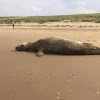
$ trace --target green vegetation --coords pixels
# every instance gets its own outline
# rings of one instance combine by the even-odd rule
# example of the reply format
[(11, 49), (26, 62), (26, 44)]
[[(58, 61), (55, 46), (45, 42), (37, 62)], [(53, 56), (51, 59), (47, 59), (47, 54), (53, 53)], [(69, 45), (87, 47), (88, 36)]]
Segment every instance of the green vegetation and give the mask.
[(43, 23), (50, 22), (64, 21), (65, 22), (96, 22), (100, 23), (100, 13), (96, 13), (98, 14), (84, 14), (70, 15), (64, 15), (50, 16), (35, 16), (21, 17), (0, 17), (0, 22), (1, 24), (6, 23), (4, 24), (9, 24), (13, 21), (12, 20), (16, 23), (27, 22), (32, 22), (30, 23), (35, 22), (37, 22), (41, 24)]

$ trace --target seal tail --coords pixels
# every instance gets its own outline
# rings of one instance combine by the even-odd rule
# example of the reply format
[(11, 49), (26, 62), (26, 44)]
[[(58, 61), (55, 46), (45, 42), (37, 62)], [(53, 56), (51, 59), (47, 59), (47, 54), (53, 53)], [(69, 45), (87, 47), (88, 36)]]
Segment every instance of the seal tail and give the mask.
[(92, 54), (96, 55), (100, 55), (100, 48), (96, 48), (96, 49), (92, 51)]

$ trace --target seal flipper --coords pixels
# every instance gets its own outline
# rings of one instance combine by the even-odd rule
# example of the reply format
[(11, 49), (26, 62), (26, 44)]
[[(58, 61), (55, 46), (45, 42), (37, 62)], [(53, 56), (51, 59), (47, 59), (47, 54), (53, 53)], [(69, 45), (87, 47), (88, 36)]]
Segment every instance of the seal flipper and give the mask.
[(37, 51), (39, 52), (35, 55), (38, 57), (44, 56), (44, 53), (41, 51)]
[(44, 56), (43, 49), (44, 48), (39, 48), (39, 49), (36, 55), (38, 57)]

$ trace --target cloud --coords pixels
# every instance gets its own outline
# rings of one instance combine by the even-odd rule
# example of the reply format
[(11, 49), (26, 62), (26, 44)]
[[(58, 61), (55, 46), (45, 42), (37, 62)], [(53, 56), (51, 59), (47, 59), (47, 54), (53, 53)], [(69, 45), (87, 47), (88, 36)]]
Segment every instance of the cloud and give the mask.
[(99, 8), (100, 1), (96, 0), (95, 1), (93, 0), (8, 0), (10, 1), (6, 0), (0, 0), (0, 16), (29, 16), (44, 15), (63, 15), (70, 14), (91, 13), (99, 13), (100, 11), (100, 6)]
[(100, 3), (100, 1), (98, 2), (95, 2), (99, 0), (92, 1), (94, 0), (83, 0), (85, 1), (81, 0), (61, 0), (60, 3), (61, 5), (59, 7), (59, 11), (60, 12), (56, 11), (57, 14), (61, 13), (59, 14), (82, 14), (95, 13), (99, 13), (100, 12), (100, 8), (98, 4), (99, 3)]
[(31, 6), (32, 10), (32, 14), (31, 15), (33, 14), (34, 16), (34, 13), (38, 15), (40, 15), (41, 11), (42, 13), (42, 8), (34, 6), (34, 5)]
[(33, 5), (31, 6), (33, 11), (38, 12), (39, 12), (43, 9), (42, 8), (36, 7)]

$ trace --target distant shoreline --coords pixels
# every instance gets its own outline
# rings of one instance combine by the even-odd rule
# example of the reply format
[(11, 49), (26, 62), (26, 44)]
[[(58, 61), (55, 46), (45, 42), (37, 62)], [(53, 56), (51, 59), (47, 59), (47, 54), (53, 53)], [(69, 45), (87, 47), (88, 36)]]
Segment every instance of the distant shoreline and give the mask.
[[(89, 22), (67, 22), (69, 23), (61, 22), (50, 22), (41, 24), (37, 23), (29, 23), (21, 22), (23, 23), (18, 24), (20, 23), (15, 23), (15, 27), (22, 27), (29, 28), (27, 27), (34, 28), (53, 28), (51, 27), (56, 28), (100, 28), (100, 24), (99, 23)], [(0, 27), (12, 27), (12, 26), (11, 22), (10, 24), (0, 24)]]

